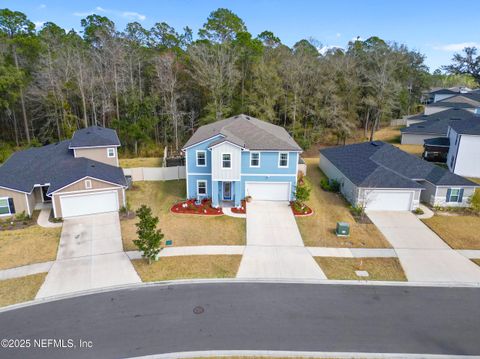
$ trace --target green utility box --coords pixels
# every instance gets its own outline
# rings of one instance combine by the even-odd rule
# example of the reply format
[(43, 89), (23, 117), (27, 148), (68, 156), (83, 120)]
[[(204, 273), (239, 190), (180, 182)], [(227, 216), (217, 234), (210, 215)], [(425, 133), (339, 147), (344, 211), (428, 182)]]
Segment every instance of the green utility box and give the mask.
[(336, 231), (336, 235), (339, 236), (348, 237), (350, 234), (350, 227), (348, 223), (344, 222), (337, 222)]

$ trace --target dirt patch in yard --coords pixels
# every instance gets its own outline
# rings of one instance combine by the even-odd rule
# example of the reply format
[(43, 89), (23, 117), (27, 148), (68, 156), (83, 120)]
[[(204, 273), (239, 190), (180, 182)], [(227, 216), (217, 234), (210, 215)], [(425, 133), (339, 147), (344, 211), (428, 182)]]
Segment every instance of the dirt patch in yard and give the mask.
[(0, 306), (5, 306), (27, 301), (33, 300), (44, 281), (47, 273), (41, 273), (32, 275), (0, 281)]
[(192, 256), (185, 256), (163, 257), (149, 265), (145, 259), (133, 260), (132, 263), (143, 282), (181, 279), (206, 278), (231, 278), (235, 277), (239, 267), (242, 255), (194, 255)]
[[(370, 280), (393, 281), (407, 281), (406, 277), (399, 261), (397, 258), (350, 258), (328, 257), (315, 257), (315, 259), (326, 275), (328, 279), (345, 280)], [(367, 271), (369, 275), (368, 277), (361, 277), (356, 274), (355, 271)]]
[(451, 247), (454, 249), (465, 249), (480, 250), (480, 237), (479, 233), (480, 227), (480, 216), (472, 215), (457, 215), (453, 216), (435, 215), (433, 218), (421, 220), (440, 237)]
[(31, 264), (55, 260), (61, 232), (61, 228), (45, 228), (35, 225), (22, 229), (0, 232), (0, 270), (10, 268)]
[[(185, 198), (185, 180), (174, 181), (136, 182), (134, 190), (127, 191), (127, 200), (133, 211), (144, 204), (152, 208), (153, 214), (159, 217), (159, 227), (165, 235), (164, 240), (172, 240), (174, 246), (217, 245), (244, 245), (246, 241), (246, 220), (241, 218), (235, 218), (224, 216), (192, 216), (175, 214), (170, 211), (172, 205)], [(121, 220), (122, 236), (125, 250), (137, 250), (132, 241), (137, 238), (135, 224), (139, 219)]]
[[(296, 218), (305, 246), (345, 247), (366, 248), (390, 248), (392, 247), (379, 231), (374, 224), (369, 224), (357, 223), (350, 212), (348, 204), (341, 195), (335, 193), (323, 191), (320, 187), (320, 182), (322, 178), (326, 178), (318, 167), (318, 158), (305, 158), (307, 165), (307, 174), (306, 179), (312, 188), (310, 198), (306, 203), (314, 212), (312, 216)], [(337, 222), (346, 222), (350, 224), (350, 237), (337, 237), (335, 231)]]

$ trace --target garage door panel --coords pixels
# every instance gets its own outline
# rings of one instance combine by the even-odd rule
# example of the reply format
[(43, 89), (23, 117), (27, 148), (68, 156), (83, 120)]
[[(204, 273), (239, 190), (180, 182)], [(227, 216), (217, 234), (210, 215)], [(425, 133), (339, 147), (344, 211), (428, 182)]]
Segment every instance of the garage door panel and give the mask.
[(290, 198), (290, 182), (275, 182), (277, 183), (269, 182), (246, 182), (246, 195), (251, 197), (255, 200), (265, 200), (288, 201)]
[(69, 217), (117, 211), (119, 210), (118, 197), (118, 192), (108, 191), (110, 192), (103, 192), (80, 195), (68, 195), (60, 196), (60, 200), (62, 211), (62, 216), (65, 218)]
[(412, 209), (413, 192), (397, 191), (390, 191), (374, 190), (365, 194), (366, 204), (366, 209), (371, 210), (380, 210), (403, 211), (408, 211)]

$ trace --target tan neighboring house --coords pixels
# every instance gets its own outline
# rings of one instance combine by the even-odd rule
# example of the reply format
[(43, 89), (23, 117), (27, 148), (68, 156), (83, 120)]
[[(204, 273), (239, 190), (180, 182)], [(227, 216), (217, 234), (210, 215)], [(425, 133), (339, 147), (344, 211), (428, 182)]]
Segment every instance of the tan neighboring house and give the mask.
[(93, 126), (76, 131), (70, 140), (17, 152), (10, 157), (0, 168), (0, 218), (22, 213), (32, 215), (34, 209), (52, 206), (54, 218), (62, 218), (116, 211), (125, 205), (125, 190), (127, 186), (126, 180), (122, 170), (118, 165), (118, 149), (120, 142), (115, 130)]

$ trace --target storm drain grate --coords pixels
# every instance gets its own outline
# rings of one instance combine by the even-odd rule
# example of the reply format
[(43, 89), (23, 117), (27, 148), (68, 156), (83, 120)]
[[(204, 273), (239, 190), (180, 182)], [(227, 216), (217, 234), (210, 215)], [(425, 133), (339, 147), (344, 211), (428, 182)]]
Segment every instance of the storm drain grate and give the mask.
[(197, 314), (201, 314), (204, 313), (205, 309), (201, 306), (196, 306), (195, 308), (194, 306), (193, 313), (199, 315)]

